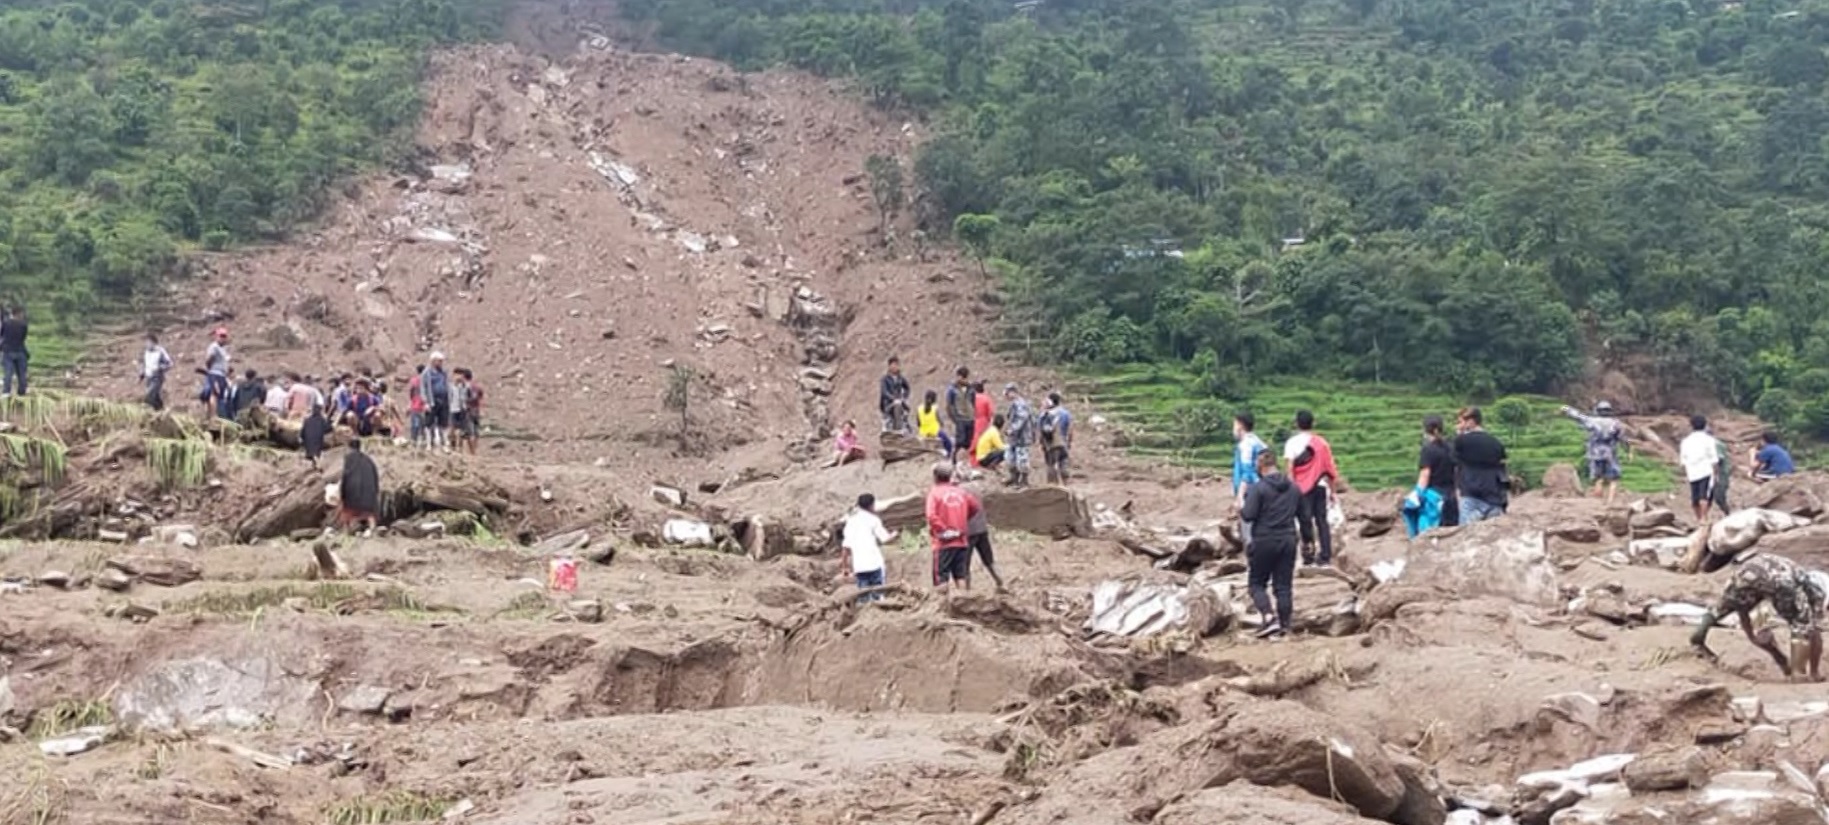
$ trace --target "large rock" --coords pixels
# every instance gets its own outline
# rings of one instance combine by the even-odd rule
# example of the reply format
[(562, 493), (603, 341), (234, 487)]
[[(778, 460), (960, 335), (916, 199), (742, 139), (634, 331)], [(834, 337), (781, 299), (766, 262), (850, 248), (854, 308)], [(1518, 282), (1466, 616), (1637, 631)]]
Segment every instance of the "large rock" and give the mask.
[(1630, 529), (1634, 531), (1648, 531), (1665, 527), (1672, 527), (1676, 524), (1677, 516), (1673, 511), (1667, 508), (1657, 508), (1630, 515), (1628, 521)]
[[(1022, 531), (1053, 537), (1088, 536), (1092, 533), (1091, 511), (1083, 498), (1074, 491), (1058, 487), (1032, 487), (1021, 489), (973, 489), (980, 497), (991, 525), (996, 529)], [(878, 514), (890, 530), (919, 530), (925, 527), (925, 492), (879, 501)]]
[(1800, 479), (1782, 478), (1758, 486), (1751, 500), (1753, 507), (1772, 510), (1806, 518), (1814, 518), (1824, 512), (1823, 502), (1816, 492), (1803, 484)]
[(1762, 536), (1758, 544), (1760, 552), (1773, 554), (1813, 568), (1829, 570), (1829, 524), (1819, 524), (1771, 535)]
[(1713, 523), (1710, 528), (1707, 549), (1716, 555), (1734, 555), (1752, 547), (1766, 535), (1786, 532), (1810, 525), (1810, 519), (1771, 509), (1748, 509), (1735, 512)]
[(1636, 794), (1660, 791), (1685, 790), (1704, 785), (1708, 778), (1706, 763), (1700, 750), (1692, 746), (1679, 749), (1641, 754), (1622, 771), (1622, 779), (1627, 788)]
[(1219, 823), (1248, 823), (1252, 825), (1367, 825), (1376, 821), (1357, 816), (1346, 806), (1287, 788), (1269, 788), (1242, 781), (1222, 787), (1203, 790), (1162, 808), (1150, 822), (1154, 825), (1215, 825)]
[(122, 723), (143, 730), (160, 732), (213, 727), (248, 729), (276, 722), (288, 725), (302, 725), (315, 721), (311, 707), (319, 692), (314, 682), (289, 674), (281, 663), (264, 657), (240, 658), (191, 658), (160, 663), (128, 682), (114, 697), (114, 713)]
[[(1340, 800), (1363, 816), (1390, 821), (1403, 806), (1408, 789), (1378, 740), (1360, 728), (1332, 719), (1292, 701), (1264, 701), (1231, 694), (1216, 694), (1211, 720), (1151, 733), (1133, 747), (1110, 750), (1075, 764), (1053, 786), (1077, 791), (1046, 794), (1011, 820), (1013, 824), (1066, 823), (1105, 825), (1127, 821), (1134, 812), (1207, 790), (1242, 782), (1270, 786), (1292, 786), (1319, 798)], [(1255, 823), (1260, 820), (1220, 817), (1198, 821)], [(1332, 822), (1327, 819), (1306, 819), (1301, 822)]]
[(1575, 466), (1565, 463), (1559, 463), (1548, 466), (1542, 477), (1541, 491), (1550, 497), (1567, 498), (1580, 497), (1583, 493), (1582, 483)]
[(1555, 569), (1549, 560), (1544, 532), (1520, 528), (1501, 519), (1424, 535), (1412, 544), (1406, 568), (1400, 582), (1438, 587), (1464, 597), (1497, 596), (1547, 608), (1558, 606), (1561, 602)]
[(998, 489), (980, 493), (988, 520), (994, 528), (1021, 531), (1056, 537), (1091, 535), (1091, 511), (1083, 498), (1076, 492), (1062, 487), (1043, 486), (1021, 489)]
[(1084, 625), (1085, 632), (1135, 638), (1153, 636), (1172, 630), (1185, 629), (1198, 636), (1207, 636), (1225, 629), (1233, 619), (1230, 586), (1218, 583), (1182, 582), (1175, 577), (1151, 573), (1100, 582), (1092, 591), (1092, 611)]

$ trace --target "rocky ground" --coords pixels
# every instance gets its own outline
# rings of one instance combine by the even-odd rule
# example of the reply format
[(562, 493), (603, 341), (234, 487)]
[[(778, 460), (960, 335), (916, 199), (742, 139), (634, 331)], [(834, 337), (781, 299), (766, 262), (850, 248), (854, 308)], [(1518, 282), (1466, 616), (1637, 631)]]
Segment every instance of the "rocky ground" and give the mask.
[[(783, 823), (1528, 823), (1749, 825), (1825, 821), (1818, 770), (1829, 760), (1829, 700), (1821, 685), (1789, 682), (1731, 626), (1715, 634), (1718, 663), (1691, 657), (1686, 635), (1728, 575), (1679, 573), (1698, 542), (1822, 563), (1824, 478), (1735, 491), (1737, 505), (1768, 510), (1696, 539), (1679, 502), (1623, 500), (1611, 509), (1557, 485), (1524, 495), (1497, 523), (1406, 540), (1391, 519), (1398, 493), (1348, 494), (1337, 572), (1305, 572), (1296, 586), (1301, 632), (1287, 642), (1253, 642), (1225, 483), (1127, 461), (1085, 408), (1074, 489), (1011, 494), (982, 479), (1007, 589), (940, 598), (923, 586), (929, 561), (915, 515), (925, 459), (819, 469), (825, 436), (838, 420), (870, 421), (881, 360), (901, 353), (917, 387), (935, 386), (960, 361), (1039, 389), (1049, 378), (986, 352), (997, 296), (955, 253), (880, 231), (861, 168), (872, 152), (908, 157), (923, 130), (865, 109), (841, 88), (792, 74), (741, 75), (706, 61), (636, 52), (603, 38), (601, 8), (533, 6), (511, 27), (521, 42), (442, 55), (430, 83), (420, 171), (361, 183), (322, 227), (291, 245), (212, 260), (209, 276), (176, 287), (189, 315), (165, 333), (182, 361), (201, 353), (201, 332), (227, 318), (246, 364), (322, 372), (362, 366), (396, 377), (433, 347), (476, 370), (491, 393), (489, 446), (475, 459), (376, 447), (389, 500), (386, 536), (319, 540), (325, 479), (289, 451), (203, 446), (195, 473), (172, 470), (171, 451), (198, 436), (181, 420), (72, 401), (47, 410), (0, 404), (13, 427), (69, 445), (59, 472), (21, 441), (12, 483), (45, 496), (0, 549), (0, 772), (0, 823)], [(859, 609), (827, 545), (829, 526), (860, 491), (877, 492), (894, 527), (887, 600)], [(660, 398), (672, 364), (695, 371), (688, 442)], [(92, 359), (80, 389), (123, 399), (133, 388), (99, 366), (124, 361), (126, 340)], [(568, 553), (582, 565), (576, 593), (547, 589), (549, 562)]]

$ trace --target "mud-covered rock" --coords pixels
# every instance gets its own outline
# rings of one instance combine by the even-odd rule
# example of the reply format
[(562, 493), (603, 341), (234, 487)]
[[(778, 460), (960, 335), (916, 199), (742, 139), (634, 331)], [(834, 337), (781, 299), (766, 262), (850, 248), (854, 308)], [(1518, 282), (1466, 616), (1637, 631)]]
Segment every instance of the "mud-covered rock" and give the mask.
[(1270, 788), (1241, 781), (1222, 787), (1203, 790), (1165, 806), (1148, 821), (1153, 825), (1213, 825), (1217, 823), (1249, 823), (1253, 825), (1366, 825), (1375, 821), (1358, 816), (1349, 807), (1288, 788)]
[[(1149, 734), (1132, 747), (1111, 750), (1070, 766), (1055, 783), (1080, 789), (1076, 794), (1043, 795), (1034, 805), (1028, 806), (1019, 822), (1113, 823), (1127, 821), (1140, 802), (1163, 805), (1186, 795), (1243, 781), (1260, 785), (1294, 787), (1320, 798), (1339, 799), (1365, 817), (1388, 821), (1402, 807), (1408, 788), (1376, 738), (1356, 726), (1333, 719), (1293, 701), (1265, 701), (1230, 693), (1210, 696), (1213, 719)], [(1254, 822), (1258, 820), (1215, 817), (1210, 822)]]
[(257, 656), (230, 658), (206, 657), (166, 661), (128, 681), (113, 700), (115, 715), (121, 722), (144, 730), (163, 731), (202, 727), (253, 728), (275, 721), (304, 724), (312, 720), (310, 706), (318, 691), (312, 682), (289, 674), (279, 662)]
[(1775, 510), (1758, 508), (1737, 511), (1714, 522), (1710, 527), (1707, 542), (1707, 551), (1719, 555), (1733, 555), (1752, 547), (1768, 535), (1778, 534), (1808, 526), (1810, 519)]
[(1757, 545), (1759, 552), (1773, 554), (1816, 569), (1829, 569), (1829, 524), (1817, 524), (1761, 537)]
[(1060, 487), (1043, 486), (1023, 489), (1000, 489), (980, 493), (986, 517), (993, 527), (1008, 530), (1019, 530), (1052, 537), (1091, 536), (1091, 511), (1083, 498), (1075, 491)]
[(1546, 495), (1559, 498), (1580, 497), (1583, 493), (1583, 487), (1579, 474), (1573, 465), (1565, 463), (1557, 463), (1549, 466), (1542, 476), (1540, 489)]
[(1683, 790), (1703, 785), (1707, 780), (1707, 767), (1701, 751), (1693, 746), (1675, 750), (1657, 751), (1641, 754), (1622, 771), (1622, 779), (1627, 788), (1634, 793), (1646, 793), (1660, 791)]
[(1558, 607), (1562, 603), (1555, 570), (1549, 561), (1545, 533), (1494, 520), (1459, 528), (1444, 535), (1426, 534), (1412, 544), (1402, 582), (1436, 587), (1467, 597), (1487, 595), (1508, 598), (1518, 602), (1548, 608)]
[(1630, 529), (1634, 531), (1647, 531), (1667, 527), (1674, 527), (1677, 521), (1677, 516), (1673, 511), (1667, 508), (1655, 508), (1643, 512), (1632, 514), (1628, 521)]
[(1824, 505), (1819, 495), (1799, 479), (1781, 478), (1757, 486), (1751, 500), (1753, 507), (1777, 511), (1806, 518), (1813, 518), (1824, 513)]

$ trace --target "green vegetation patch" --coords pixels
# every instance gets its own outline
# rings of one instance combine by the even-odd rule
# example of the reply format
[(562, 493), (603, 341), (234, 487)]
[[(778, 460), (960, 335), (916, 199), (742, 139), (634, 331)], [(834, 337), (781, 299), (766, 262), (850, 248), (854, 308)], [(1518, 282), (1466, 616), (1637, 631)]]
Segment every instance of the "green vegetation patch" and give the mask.
[[(1097, 379), (1082, 379), (1074, 387), (1091, 397), (1096, 410), (1127, 429), (1134, 455), (1230, 472), (1232, 456), (1231, 418), (1238, 410), (1250, 410), (1257, 418), (1260, 437), (1277, 446), (1291, 434), (1295, 411), (1306, 408), (1316, 414), (1317, 428), (1332, 443), (1342, 472), (1353, 487), (1362, 490), (1413, 486), (1421, 442), (1421, 422), (1426, 415), (1440, 415), (1451, 425), (1456, 411), (1469, 403), (1447, 395), (1406, 388), (1323, 381), (1284, 380), (1260, 385), (1244, 403), (1189, 397), (1192, 375), (1163, 366), (1118, 369)], [(1513, 396), (1482, 405), (1488, 429), (1507, 445), (1513, 471), (1535, 487), (1550, 464), (1565, 463), (1584, 469), (1585, 431), (1559, 414), (1560, 400), (1537, 396)], [(1637, 492), (1658, 492), (1671, 488), (1675, 471), (1655, 459), (1631, 454), (1622, 463), (1624, 488)], [(1500, 419), (1507, 408), (1523, 412), (1521, 418)]]

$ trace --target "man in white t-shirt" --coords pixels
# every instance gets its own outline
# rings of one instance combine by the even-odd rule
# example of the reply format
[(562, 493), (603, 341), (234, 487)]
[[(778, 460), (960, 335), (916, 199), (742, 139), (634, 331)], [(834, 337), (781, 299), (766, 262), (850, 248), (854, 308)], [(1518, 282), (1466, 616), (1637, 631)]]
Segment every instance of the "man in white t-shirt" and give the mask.
[[(885, 584), (885, 561), (881, 544), (894, 540), (895, 534), (887, 531), (875, 511), (876, 501), (872, 494), (866, 493), (859, 496), (856, 508), (846, 517), (842, 530), (841, 580), (849, 572), (859, 589), (879, 588)], [(860, 592), (858, 599), (860, 604), (881, 600), (881, 591)]]
[(1715, 480), (1715, 473), (1720, 457), (1716, 440), (1707, 431), (1707, 419), (1700, 415), (1693, 415), (1690, 420), (1693, 431), (1680, 442), (1679, 458), (1689, 484), (1692, 507), (1698, 524), (1707, 524)]

